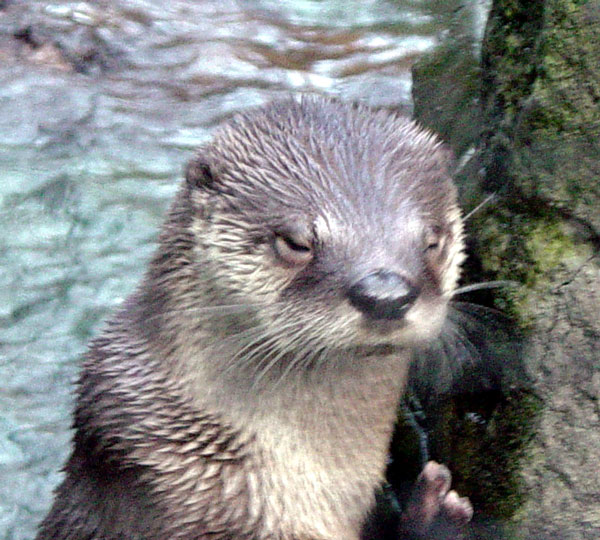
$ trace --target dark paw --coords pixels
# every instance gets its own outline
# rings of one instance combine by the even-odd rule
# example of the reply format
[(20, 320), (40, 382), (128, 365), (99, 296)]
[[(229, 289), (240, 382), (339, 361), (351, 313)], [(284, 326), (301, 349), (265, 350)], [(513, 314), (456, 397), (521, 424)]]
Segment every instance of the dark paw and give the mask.
[(418, 478), (411, 496), (401, 517), (400, 538), (408, 539), (412, 538), (417, 539), (423, 538), (445, 540), (453, 540), (462, 538), (462, 530), (471, 519), (473, 512), (472, 506), (467, 498), (458, 496), (457, 492), (450, 490), (451, 478), (449, 470), (444, 466), (432, 461), (425, 466)]

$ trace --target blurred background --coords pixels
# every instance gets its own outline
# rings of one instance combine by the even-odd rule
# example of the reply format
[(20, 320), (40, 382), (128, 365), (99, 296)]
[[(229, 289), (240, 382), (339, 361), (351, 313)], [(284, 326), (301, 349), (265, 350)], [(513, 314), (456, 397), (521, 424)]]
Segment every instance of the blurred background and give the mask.
[(194, 148), (208, 139), (214, 126), (237, 111), (292, 93), (316, 92), (411, 113), (411, 65), (425, 52), (431, 50), (451, 29), (473, 35), (482, 34), (489, 3), (422, 0), (171, 0), (102, 0), (89, 2), (0, 0), (0, 538), (10, 540), (33, 538), (35, 528), (51, 504), (52, 490), (62, 478), (59, 470), (68, 453), (70, 416), (79, 360), (89, 339), (98, 332), (105, 317), (134, 289), (153, 250), (158, 227)]

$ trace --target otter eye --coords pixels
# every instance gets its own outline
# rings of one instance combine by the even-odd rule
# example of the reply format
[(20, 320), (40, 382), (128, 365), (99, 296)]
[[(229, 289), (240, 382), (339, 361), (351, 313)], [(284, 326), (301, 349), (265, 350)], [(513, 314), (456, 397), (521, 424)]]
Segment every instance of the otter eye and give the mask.
[(425, 252), (430, 252), (437, 251), (440, 247), (442, 242), (441, 237), (442, 232), (440, 227), (435, 226), (431, 228), (425, 236), (424, 243), (425, 248), (424, 249)]
[(302, 265), (308, 263), (312, 258), (312, 247), (310, 243), (304, 239), (292, 237), (288, 235), (279, 234), (275, 236), (274, 245), (274, 249), (279, 258), (285, 262), (292, 265)]

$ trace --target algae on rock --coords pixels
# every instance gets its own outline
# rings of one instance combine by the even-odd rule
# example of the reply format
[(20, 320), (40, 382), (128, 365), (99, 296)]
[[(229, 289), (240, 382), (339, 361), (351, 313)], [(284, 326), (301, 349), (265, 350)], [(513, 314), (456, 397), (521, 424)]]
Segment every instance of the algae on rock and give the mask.
[[(470, 147), (457, 174), (463, 201), (470, 209), (490, 192), (496, 193), (495, 200), (469, 219), (468, 230), (472, 261), (466, 266), (472, 280), (510, 279), (521, 282), (520, 288), (495, 295), (495, 305), (512, 314), (528, 332), (528, 345), (523, 360), (533, 382), (532, 390), (511, 401), (510, 415), (498, 414), (493, 418), (504, 438), (520, 433), (515, 414), (520, 407), (523, 413), (518, 422), (531, 422), (517, 445), (504, 445), (505, 455), (494, 463), (494, 440), (487, 445), (464, 443), (457, 452), (466, 456), (458, 474), (471, 478), (485, 500), (475, 501), (489, 513), (494, 513), (490, 500), (499, 495), (506, 499), (492, 518), (512, 519), (511, 535), (518, 538), (550, 538), (589, 539), (600, 537), (600, 503), (598, 499), (600, 446), (600, 61), (600, 2), (591, 0), (495, 0), (492, 5), (483, 42), (481, 60), (474, 57), (470, 73), (481, 73), (479, 98), (464, 117), (455, 119), (456, 125), (477, 120), (470, 142), (449, 128), (447, 120), (436, 126), (436, 115), (422, 112), (448, 106), (431, 90), (432, 76), (445, 81), (446, 74), (434, 70), (452, 70), (452, 65), (439, 57), (444, 49), (421, 61), (414, 71), (417, 118), (442, 134), (460, 154)], [(462, 88), (451, 91), (454, 96), (472, 95), (474, 83), (470, 76)], [(487, 478), (479, 476), (487, 463), (494, 474)], [(461, 79), (452, 73), (452, 84), (461, 84)], [(455, 54), (452, 42), (443, 46)], [(497, 464), (505, 462), (504, 476)], [(514, 399), (510, 392), (501, 399)], [(477, 462), (477, 476), (471, 470)]]

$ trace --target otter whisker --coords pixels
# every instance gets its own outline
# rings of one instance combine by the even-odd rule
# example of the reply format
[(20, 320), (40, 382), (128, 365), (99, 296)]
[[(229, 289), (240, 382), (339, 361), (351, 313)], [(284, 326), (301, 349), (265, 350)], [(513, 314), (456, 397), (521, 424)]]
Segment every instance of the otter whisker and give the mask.
[[(461, 359), (460, 365), (461, 370), (467, 360), (469, 365), (474, 365), (480, 358), (480, 353), (470, 339), (464, 332), (461, 327), (452, 323), (448, 325), (448, 332), (452, 339), (451, 344), (453, 348), (452, 354), (446, 355), (445, 360), (452, 359), (454, 360), (454, 366), (450, 366), (450, 368), (455, 370), (458, 364), (457, 357)], [(461, 346), (466, 353), (459, 356), (459, 349), (457, 345)]]
[(296, 356), (304, 357), (307, 352), (314, 348), (312, 341), (306, 337), (308, 328), (313, 324), (318, 324), (322, 321), (323, 317), (318, 319), (295, 321), (291, 324), (299, 329), (296, 333), (285, 332), (279, 339), (277, 343), (278, 347), (269, 352), (279, 351), (274, 357), (270, 358), (266, 357), (261, 360), (261, 366), (268, 362), (266, 366), (262, 369), (259, 374), (257, 370), (257, 382), (261, 379), (278, 364), (282, 357), (283, 357), (291, 351), (297, 350), (298, 345), (302, 345), (303, 341), (307, 343), (297, 352), (294, 358), (292, 358), (279, 378), (279, 383), (283, 380), (295, 365), (296, 361)]
[(259, 325), (255, 325), (236, 332), (230, 332), (225, 338), (220, 338), (217, 344), (217, 350), (222, 348), (230, 343), (234, 343), (239, 345), (242, 340), (250, 338), (254, 338), (258, 336), (264, 336), (265, 332), (263, 328)]
[(232, 334), (221, 340), (221, 343), (227, 343), (229, 340), (239, 344), (240, 338), (248, 337), (255, 338), (259, 338), (248, 342), (243, 346), (237, 350), (237, 355), (243, 354), (248, 348), (253, 346), (263, 338), (266, 339), (280, 332), (282, 329), (291, 327), (293, 323), (273, 329), (263, 327), (262, 325), (256, 325), (236, 333)]
[(301, 361), (298, 366), (299, 366), (301, 370), (307, 369), (311, 367), (317, 367), (320, 361), (325, 357), (324, 353), (327, 349), (323, 346), (319, 347), (315, 347), (312, 343), (313, 349), (311, 354), (301, 357)]
[[(242, 365), (246, 366), (260, 354), (266, 351), (270, 354), (273, 348), (281, 342), (281, 338), (285, 337), (287, 329), (294, 327), (297, 323), (291, 322), (277, 327), (275, 332), (270, 333), (266, 332), (260, 332), (256, 339), (252, 340), (234, 354), (231, 360), (232, 364)], [(264, 356), (260, 361), (258, 367), (269, 359)]]
[(258, 332), (255, 338), (251, 340), (236, 352), (231, 358), (231, 364), (247, 365), (249, 360), (254, 358), (262, 351), (269, 348), (271, 344), (277, 342), (278, 333), (269, 336), (262, 332)]
[[(225, 352), (226, 363), (228, 367), (222, 372), (222, 375), (227, 375), (233, 370), (248, 363), (247, 359), (254, 356), (252, 348), (258, 344), (264, 343), (269, 336), (265, 337), (265, 332), (260, 328), (251, 328), (241, 332), (233, 334), (219, 341), (213, 349), (215, 353), (220, 351)], [(230, 354), (226, 349), (231, 343), (241, 342), (242, 347), (232, 349), (237, 352)]]
[[(295, 355), (291, 360), (281, 376), (280, 381), (284, 380), (297, 366), (301, 366), (308, 367), (314, 359), (318, 351), (324, 347), (319, 348), (315, 347), (314, 340), (308, 339), (306, 343)], [(319, 319), (311, 321), (312, 323), (317, 325), (323, 321), (324, 317), (320, 317)], [(307, 354), (311, 352), (312, 350), (312, 354)]]
[(454, 301), (449, 306), (448, 316), (439, 337), (431, 344), (417, 351), (417, 361), (413, 363), (411, 370), (412, 386), (418, 391), (419, 399), (426, 402), (435, 396), (450, 391), (454, 392), (474, 388), (492, 388), (499, 384), (501, 375), (510, 364), (511, 369), (519, 369), (518, 364), (522, 343), (510, 319), (503, 313), (493, 308), (471, 303)]
[(284, 380), (287, 376), (295, 370), (297, 366), (301, 365), (304, 360), (304, 365), (309, 366), (310, 355), (314, 353), (315, 347), (313, 341), (308, 341), (305, 346), (295, 352), (294, 356), (290, 358), (290, 360), (284, 370), (281, 374), (280, 380)]
[[(319, 355), (316, 359), (314, 364), (320, 367), (323, 365), (323, 359), (328, 357), (332, 349), (326, 346), (321, 348), (321, 351)], [(327, 363), (325, 363), (326, 368), (327, 367)]]
[[(279, 353), (272, 359), (265, 358), (264, 360), (268, 360), (268, 364), (257, 376), (257, 381), (258, 381), (279, 362), (282, 357), (289, 353), (290, 350), (294, 350), (293, 347), (296, 343), (305, 339), (301, 331), (294, 334), (294, 336), (290, 339), (288, 335), (282, 335), (277, 342), (278, 347), (272, 351), (279, 350)], [(299, 325), (301, 330), (303, 330), (298, 321), (295, 321), (294, 325)], [(286, 341), (282, 341), (281, 337), (287, 337)], [(262, 360), (261, 364), (265, 362)]]
[(307, 357), (311, 358), (307, 347), (304, 347), (301, 351), (297, 351), (294, 355), (290, 360), (284, 371), (281, 373), (278, 381), (274, 383), (274, 387), (276, 387), (282, 383), (298, 366), (304, 365), (308, 366), (310, 362), (304, 361)]
[(489, 195), (480, 203), (463, 217), (463, 222), (465, 222), (482, 208), (490, 202), (496, 199), (498, 193), (494, 192)]
[(454, 290), (452, 295), (453, 297), (458, 295), (467, 293), (479, 290), (495, 288), (508, 287), (517, 287), (520, 285), (518, 282), (509, 280), (496, 280), (498, 281), (493, 281), (470, 284), (465, 286), (460, 287)]
[(212, 315), (221, 313), (225, 314), (240, 313), (256, 310), (267, 305), (273, 305), (266, 302), (258, 302), (256, 303), (225, 304), (202, 306), (193, 306), (176, 309), (171, 309), (165, 312), (151, 315), (145, 319), (148, 320), (152, 320), (156, 318), (164, 318), (165, 315), (174, 314), (174, 315), (197, 314), (201, 315), (206, 314)]
[(480, 328), (485, 328), (488, 318), (492, 318), (497, 325), (500, 322), (503, 326), (510, 325), (509, 319), (506, 314), (495, 308), (470, 302), (458, 301), (453, 300), (449, 305), (451, 309), (449, 313), (450, 320), (464, 328), (466, 324), (475, 325)]
[[(255, 375), (255, 382), (257, 383), (275, 366), (276, 366), (280, 359), (288, 353), (286, 345), (294, 343), (295, 339), (290, 340), (283, 342), (279, 339), (274, 341), (273, 346), (266, 352), (254, 371)], [(282, 335), (280, 338), (286, 337)], [(262, 370), (258, 370), (262, 367)]]
[[(281, 358), (287, 354), (287, 351), (277, 343), (275, 342), (269, 353), (262, 358), (255, 371), (255, 378), (253, 382), (253, 387), (257, 387), (262, 379), (266, 376), (268, 372), (272, 370), (278, 363)], [(269, 356), (276, 352), (278, 353), (273, 358), (269, 358)], [(264, 365), (264, 368), (259, 371), (257, 369)]]

